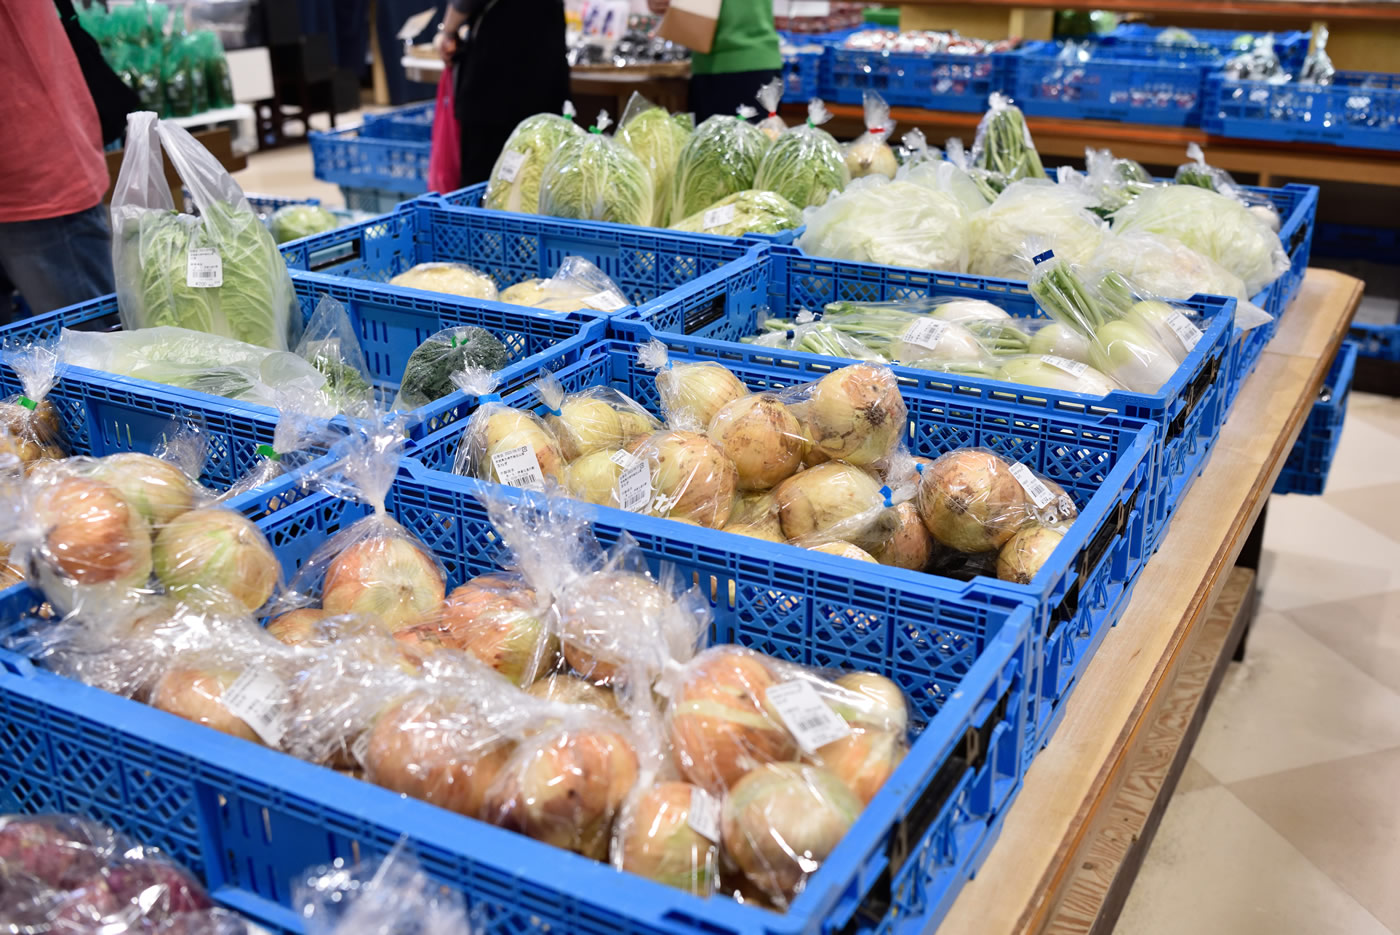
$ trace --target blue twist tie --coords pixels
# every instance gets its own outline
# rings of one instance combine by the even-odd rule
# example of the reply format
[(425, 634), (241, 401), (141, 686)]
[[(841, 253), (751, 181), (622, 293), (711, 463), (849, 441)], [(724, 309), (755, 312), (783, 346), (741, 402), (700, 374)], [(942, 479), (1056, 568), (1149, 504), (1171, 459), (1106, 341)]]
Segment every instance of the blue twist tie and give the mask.
[(795, 337), (795, 331), (792, 329), (788, 329), (786, 332), (786, 338), (789, 340), (793, 340)]
[(920, 475), (924, 474), (925, 469), (925, 465), (920, 462), (916, 462), (915, 466), (916, 472)]
[(1053, 250), (1047, 250), (1033, 257), (1033, 263), (1037, 265), (1043, 262), (1054, 258)]
[(495, 392), (492, 392), (479, 397), (479, 404), (484, 404), (492, 402), (501, 402), (502, 398), (500, 394)]
[(884, 497), (884, 505), (887, 509), (893, 506), (892, 499), (892, 489), (888, 486), (883, 486), (880, 490), (881, 495)]
[(557, 418), (562, 418), (562, 410), (551, 407), (546, 404), (543, 406), (549, 414)]

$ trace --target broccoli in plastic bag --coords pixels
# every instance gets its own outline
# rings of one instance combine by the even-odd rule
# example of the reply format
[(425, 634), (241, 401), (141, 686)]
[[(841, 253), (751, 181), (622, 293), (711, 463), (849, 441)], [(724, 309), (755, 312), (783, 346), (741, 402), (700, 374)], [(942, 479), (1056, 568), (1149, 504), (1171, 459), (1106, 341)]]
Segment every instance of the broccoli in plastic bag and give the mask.
[(494, 372), (504, 367), (508, 361), (507, 350), (501, 341), (485, 329), (473, 326), (460, 326), (440, 331), (427, 339), (410, 355), (398, 394), (392, 406), (394, 410), (414, 409), (446, 396), (456, 390), (451, 375), (470, 366)]

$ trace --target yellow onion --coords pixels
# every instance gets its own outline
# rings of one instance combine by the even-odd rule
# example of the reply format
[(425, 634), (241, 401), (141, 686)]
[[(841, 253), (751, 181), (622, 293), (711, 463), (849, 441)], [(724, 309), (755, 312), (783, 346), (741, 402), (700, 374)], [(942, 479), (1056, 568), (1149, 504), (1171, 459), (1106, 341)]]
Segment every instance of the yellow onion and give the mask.
[(150, 703), (156, 708), (236, 737), (260, 744), (262, 740), (248, 724), (228, 710), (222, 701), (223, 693), (229, 689), (240, 675), (239, 671), (223, 668), (208, 669), (184, 666), (178, 666), (166, 672), (156, 684)]
[(663, 782), (648, 790), (628, 806), (616, 846), (621, 869), (702, 897), (714, 894), (718, 880), (719, 858), (717, 845), (689, 825), (692, 796), (704, 790), (685, 782)]
[(870, 465), (889, 455), (901, 439), (906, 429), (907, 410), (891, 368), (867, 364), (857, 364), (842, 368), (822, 378), (814, 387), (803, 411), (807, 432), (813, 446), (831, 458), (843, 460), (859, 466)]
[(991, 452), (971, 449), (946, 453), (921, 475), (918, 499), (919, 512), (930, 533), (942, 544), (965, 553), (978, 553), (999, 549), (1029, 518), (1024, 491), (1005, 461)]
[(809, 547), (810, 550), (838, 556), (845, 558), (872, 563), (876, 563), (876, 559), (862, 549), (848, 542), (836, 540)]
[(442, 646), (468, 652), (518, 685), (530, 683), (538, 669), (552, 664), (557, 650), (556, 642), (536, 609), (534, 591), (522, 585), (499, 587), (500, 579), (491, 575), (485, 583), (467, 582), (448, 595), (443, 607), (438, 636)]
[(569, 462), (600, 449), (618, 447), (625, 439), (622, 422), (617, 410), (605, 400), (586, 395), (577, 395), (564, 399), (560, 406), (560, 415), (547, 415), (544, 420), (557, 438), (564, 459)]
[(658, 515), (692, 521), (710, 528), (720, 529), (727, 524), (732, 510), (737, 484), (736, 470), (730, 459), (703, 435), (682, 431), (662, 431), (651, 436), (636, 447), (633, 453), (649, 465), (654, 495), (652, 510)]
[(881, 564), (918, 571), (925, 569), (931, 560), (934, 548), (934, 540), (923, 523), (916, 506), (911, 502), (904, 502), (895, 505), (886, 515), (891, 527), (884, 530), (880, 542), (870, 554)]
[(1001, 580), (1022, 584), (1029, 583), (1048, 559), (1063, 538), (1065, 530), (1059, 527), (1050, 527), (1034, 524), (1019, 530), (1007, 540), (998, 554), (996, 565), (997, 577)]
[(526, 689), (526, 693), (543, 700), (594, 708), (600, 711), (620, 717), (623, 713), (612, 690), (577, 677), (561, 673), (556, 673), (541, 678)]
[(103, 457), (95, 466), (94, 476), (116, 488), (153, 528), (158, 529), (194, 507), (195, 485), (175, 464), (148, 455), (134, 452), (126, 452)]
[(877, 508), (883, 504), (879, 482), (863, 469), (843, 462), (831, 461), (808, 469), (784, 481), (774, 489), (783, 534), (790, 540), (826, 531), (842, 522)]
[(530, 448), (545, 478), (551, 478), (562, 483), (565, 461), (558, 441), (553, 432), (534, 414), (498, 406), (486, 417), (484, 459), (478, 474), (484, 479), (499, 482), (492, 459), (495, 455), (525, 446)]
[(799, 421), (774, 394), (755, 394), (733, 400), (719, 410), (709, 425), (708, 437), (735, 464), (739, 488), (743, 490), (766, 490), (792, 475), (799, 469), (808, 444)]
[(202, 590), (231, 597), (247, 610), (256, 610), (270, 598), (280, 575), (280, 567), (265, 537), (256, 525), (241, 515), (226, 509), (211, 507), (186, 512), (165, 526), (156, 537), (154, 555), (156, 575), (171, 593), (196, 592)]
[(327, 570), (322, 597), (322, 606), (332, 614), (360, 613), (380, 619), (391, 632), (412, 626), (439, 608), (445, 598), (445, 582), (435, 562), (421, 547), (403, 536), (389, 534), (370, 536), (355, 542), (338, 555)]
[(749, 389), (730, 371), (718, 363), (703, 362), (699, 363), (678, 363), (657, 373), (656, 384), (668, 420), (694, 426), (700, 430), (709, 425), (718, 411), (731, 401), (749, 395)]
[(35, 518), (44, 531), (45, 558), (67, 579), (79, 585), (122, 583), (138, 586), (145, 584), (152, 570), (152, 546), (149, 530), (139, 512), (131, 508), (114, 487), (91, 478), (65, 476), (43, 485), (34, 505)]

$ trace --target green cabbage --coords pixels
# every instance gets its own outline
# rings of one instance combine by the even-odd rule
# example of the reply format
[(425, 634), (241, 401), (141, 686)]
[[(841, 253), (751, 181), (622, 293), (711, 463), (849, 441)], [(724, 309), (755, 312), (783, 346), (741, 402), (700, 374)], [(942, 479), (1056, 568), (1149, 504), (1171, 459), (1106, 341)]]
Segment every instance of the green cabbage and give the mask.
[(285, 205), (273, 213), (269, 221), (270, 228), (278, 244), (332, 230), (339, 226), (339, 221), (333, 213), (318, 205)]
[(831, 195), (842, 192), (851, 179), (839, 145), (831, 135), (809, 121), (782, 132), (763, 157), (754, 181), (754, 188), (776, 192), (799, 208), (824, 205)]
[(770, 141), (763, 131), (740, 117), (717, 114), (704, 121), (695, 131), (679, 155), (672, 187), (671, 218), (686, 218), (737, 192), (754, 188), (754, 179)]
[(970, 253), (967, 271), (976, 275), (1025, 281), (1029, 279), (1033, 266), (1027, 244), (1032, 237), (1042, 238), (1053, 247), (1056, 256), (1077, 264), (1086, 263), (1100, 245), (1104, 232), (1104, 224), (1090, 209), (1095, 199), (1082, 189), (1041, 179), (1022, 179), (1009, 185), (986, 210), (975, 213), (970, 219)]
[[(802, 223), (802, 212), (784, 197), (772, 191), (745, 190), (728, 196), (706, 209), (696, 213), (672, 226), (674, 230), (706, 233), (727, 236), (739, 236), (747, 233), (772, 234), (799, 227)], [(728, 212), (720, 210), (732, 205), (734, 209), (731, 217)]]
[(541, 214), (571, 219), (604, 221), (633, 225), (650, 225), (653, 214), (651, 179), (645, 166), (629, 149), (595, 129), (588, 133), (568, 139), (549, 160), (539, 181), (539, 210)]
[(692, 132), (661, 107), (650, 107), (624, 120), (617, 132), (617, 139), (637, 156), (648, 170), (652, 185), (653, 202), (652, 223), (656, 226), (665, 227), (669, 219), (671, 183), (679, 155)]
[(870, 176), (853, 182), (844, 193), (828, 201), (825, 205), (807, 212), (805, 232), (797, 246), (810, 255), (862, 262), (965, 273), (968, 254), (967, 220), (960, 204), (949, 195), (912, 182), (888, 180), (881, 176)]
[(530, 213), (537, 213), (540, 177), (551, 156), (567, 140), (582, 134), (582, 130), (567, 117), (549, 113), (541, 113), (525, 119), (518, 124), (508, 139), (492, 171), (483, 203), (485, 208)]

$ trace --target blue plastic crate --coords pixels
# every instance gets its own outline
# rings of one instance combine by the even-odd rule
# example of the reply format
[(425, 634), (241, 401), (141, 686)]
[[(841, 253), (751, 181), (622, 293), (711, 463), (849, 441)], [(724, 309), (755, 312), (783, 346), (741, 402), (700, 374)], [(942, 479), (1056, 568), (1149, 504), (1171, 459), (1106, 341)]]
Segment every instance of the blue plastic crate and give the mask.
[(263, 215), (269, 215), (282, 208), (296, 205), (319, 206), (321, 201), (317, 198), (289, 198), (249, 193), (244, 195), (253, 210)]
[[(977, 377), (952, 375), (906, 367), (896, 367), (901, 379), (909, 385), (1022, 404), (1044, 410), (1113, 414), (1154, 424), (1164, 445), (1149, 522), (1149, 537), (1154, 547), (1164, 533), (1173, 511), (1207, 459), (1225, 415), (1221, 387), (1226, 385), (1231, 358), (1228, 352), (1236, 301), (1232, 299), (1198, 296), (1187, 304), (1211, 318), (1205, 335), (1173, 379), (1158, 394), (1116, 392), (1101, 398), (1029, 387)], [(835, 301), (872, 302), (931, 296), (980, 298), (993, 302), (1015, 316), (1034, 317), (1040, 315), (1024, 283), (934, 271), (881, 266), (806, 256), (797, 248), (773, 247), (758, 262), (767, 264), (767, 300), (760, 305), (773, 317), (790, 318), (803, 309), (816, 311)], [(706, 307), (722, 290), (722, 283), (708, 282), (613, 319), (614, 332), (640, 339), (640, 332), (626, 330), (628, 320), (667, 321)], [(758, 333), (757, 320), (733, 319), (724, 340)]]
[(1010, 58), (1004, 53), (977, 55), (949, 53), (922, 53), (852, 50), (837, 45), (827, 49), (820, 61), (819, 91), (822, 98), (849, 104), (862, 104), (865, 90), (877, 91), (890, 105), (918, 107), (949, 111), (980, 113), (986, 109), (989, 94), (1006, 90)]
[(1318, 222), (1314, 250), (1319, 256), (1337, 259), (1360, 259), (1390, 265), (1400, 254), (1400, 228), (1392, 226), (1357, 225), (1332, 222)]
[[(1044, 648), (1035, 740), (1043, 745), (1063, 709), (1058, 708), (1100, 640), (1118, 617), (1145, 558), (1146, 518), (1153, 493), (1155, 438), (1151, 427), (1114, 417), (1033, 409), (998, 400), (969, 398), (911, 387), (904, 392), (910, 419), (908, 446), (913, 454), (933, 457), (961, 447), (982, 445), (1027, 465), (1062, 484), (1083, 510), (1064, 544), (1031, 584), (1020, 586), (982, 577), (968, 583), (902, 570), (861, 568), (847, 560), (849, 573), (889, 581), (898, 588), (933, 583), (964, 600), (978, 600), (983, 593), (1005, 593), (1036, 606), (1035, 622)], [(754, 390), (782, 388), (819, 379), (840, 365), (815, 355), (777, 353), (765, 348), (662, 334), (674, 359), (719, 360)], [(556, 374), (569, 392), (603, 384), (620, 390), (659, 415), (655, 375), (637, 364), (637, 342), (614, 339), (594, 346), (580, 363), (559, 369)], [(455, 426), (427, 437), (412, 453), (431, 468), (450, 472), (461, 432)], [(800, 564), (809, 553), (794, 547), (726, 537), (737, 550)], [(544, 411), (536, 393), (528, 389), (504, 399), (512, 407)]]
[(1382, 150), (1400, 150), (1400, 75), (1390, 73), (1337, 71), (1332, 84), (1324, 86), (1294, 82), (1273, 85), (1265, 81), (1231, 79), (1219, 74), (1209, 76), (1201, 126), (1211, 135), (1285, 142), (1316, 142), (1340, 146)]
[(1383, 325), (1353, 322), (1350, 328), (1348, 338), (1357, 344), (1360, 357), (1400, 363), (1400, 323)]
[[(895, 679), (909, 692), (921, 731), (908, 756), (787, 912), (779, 914), (718, 899), (708, 901), (306, 763), (37, 669), (27, 660), (0, 650), (0, 770), (13, 780), (0, 787), (0, 807), (9, 812), (69, 811), (95, 817), (161, 848), (202, 875), (216, 898), (277, 928), (302, 932), (301, 920), (288, 907), (291, 883), (307, 866), (386, 852), (403, 837), (431, 875), (464, 893), (492, 935), (550, 930), (578, 935), (694, 935), (698, 931), (771, 935), (932, 929), (985, 856), (1020, 782), (1031, 627), (1028, 609), (1008, 600), (1002, 606), (962, 604), (928, 590), (904, 591), (844, 576), (842, 560), (812, 554), (792, 563), (731, 551), (724, 534), (693, 529), (678, 537), (667, 521), (597, 512), (593, 527), (605, 545), (632, 535), (654, 569), (664, 562), (716, 589), (714, 642), (736, 642), (800, 664), (871, 669)], [(425, 539), (448, 570), (449, 586), (493, 568), (491, 533), (475, 480), (436, 475), (407, 460), (387, 504), (390, 513)], [(317, 495), (260, 522), (288, 570), (332, 534), (368, 512), (364, 506)]]
[(506, 212), (449, 208), (431, 198), (407, 204), (394, 214), (282, 246), (289, 268), (324, 272), (331, 275), (384, 281), (424, 261), (462, 261), (493, 277), (500, 288), (528, 279), (550, 277), (568, 255), (585, 257), (603, 270), (633, 303), (646, 303), (686, 286), (686, 300), (664, 306), (657, 313), (661, 329), (735, 338), (750, 331), (740, 331), (729, 322), (753, 322), (765, 298), (758, 259), (763, 247), (737, 239), (609, 224), (573, 221)]
[(394, 211), (403, 203), (415, 197), (413, 193), (377, 188), (340, 185), (341, 194), (347, 210), (367, 214), (384, 214)]
[(1277, 328), (1276, 320), (1245, 332), (1236, 331), (1232, 337), (1230, 350), (1231, 362), (1228, 381), (1225, 388), (1224, 401), (1227, 417), (1232, 410), (1246, 380), (1256, 367), (1267, 344), (1271, 339)]
[(826, 50), (809, 43), (794, 42), (798, 49), (783, 55), (782, 75), (784, 83), (784, 101), (802, 103), (820, 95), (820, 78), (822, 61)]
[(1291, 183), (1280, 188), (1272, 188), (1245, 186), (1248, 191), (1261, 194), (1270, 199), (1278, 210), (1280, 221), (1279, 236), (1290, 259), (1290, 269), (1269, 286), (1269, 304), (1264, 306), (1276, 319), (1282, 316), (1298, 293), (1309, 265), (1317, 225), (1316, 220), (1319, 192), (1317, 186)]
[(365, 115), (360, 127), (360, 135), (365, 138), (398, 140), (412, 142), (430, 143), (436, 107), (435, 100), (399, 108), (379, 114)]
[[(312, 131), (308, 134), (316, 178), (354, 189), (374, 189), (413, 195), (427, 192), (427, 175), (430, 152), (430, 142), (363, 136), (359, 127), (331, 131)], [(361, 206), (347, 204), (351, 209)]]
[(1338, 351), (1315, 403), (1273, 488), (1275, 494), (1293, 493), (1322, 495), (1341, 438), (1353, 378), (1360, 347), (1352, 341), (1344, 341)]
[(1025, 114), (1075, 119), (1099, 119), (1172, 126), (1200, 126), (1206, 73), (1224, 60), (1216, 50), (1187, 47), (1146, 53), (1133, 48), (1094, 45), (1088, 62), (1061, 62), (1062, 43), (1032, 41), (1011, 55), (1005, 86)]
[[(508, 391), (534, 379), (541, 368), (552, 369), (577, 358), (580, 352), (605, 332), (603, 317), (580, 312), (562, 313), (336, 277), (293, 271), (292, 282), (302, 315), (309, 320), (321, 298), (328, 295), (344, 304), (359, 337), (373, 382), (393, 398), (408, 359), (421, 342), (443, 328), (470, 324), (489, 330), (505, 344), (508, 363), (499, 373), (500, 386)], [(63, 328), (102, 330), (119, 326), (116, 296), (110, 296), (21, 321), (0, 330), (0, 340), (36, 341), (57, 337)], [(252, 414), (275, 424), (279, 414), (273, 409), (138, 379), (120, 378), (95, 371), (73, 369), (91, 382), (119, 379), (129, 386), (177, 393), (206, 405)], [(468, 413), (475, 405), (475, 399), (459, 391), (414, 411), (414, 420), (407, 431), (415, 439)]]
[[(1099, 42), (1107, 46), (1133, 50), (1138, 55), (1170, 53), (1173, 49), (1192, 48), (1191, 43), (1161, 43), (1157, 40), (1166, 27), (1151, 26), (1144, 23), (1126, 23), (1118, 25), (1109, 35), (1100, 38)], [(1251, 31), (1187, 28), (1187, 32), (1196, 40), (1195, 46), (1202, 49), (1215, 49), (1227, 60), (1252, 46), (1254, 39), (1264, 35), (1265, 31)], [(1274, 33), (1274, 48), (1286, 70), (1295, 71), (1305, 59), (1312, 35), (1304, 31)]]

